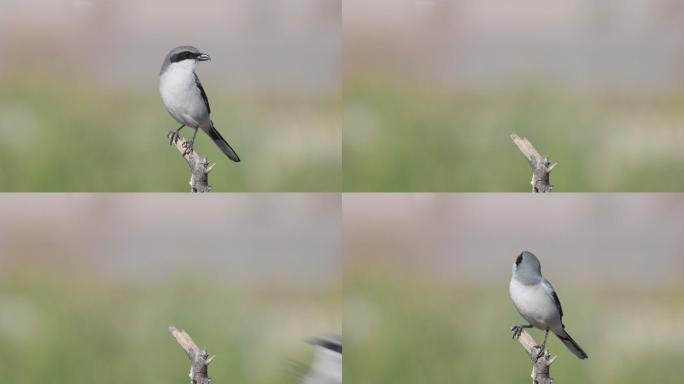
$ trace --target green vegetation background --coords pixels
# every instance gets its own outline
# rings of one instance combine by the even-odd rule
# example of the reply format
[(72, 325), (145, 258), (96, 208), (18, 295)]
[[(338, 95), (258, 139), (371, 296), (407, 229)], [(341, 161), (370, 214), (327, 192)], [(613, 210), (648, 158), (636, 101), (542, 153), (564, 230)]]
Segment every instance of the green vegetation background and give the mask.
[[(119, 89), (102, 87), (88, 82), (67, 82), (66, 78), (47, 75), (22, 73), (0, 79), (0, 191), (53, 192), (98, 192), (105, 191), (142, 192), (185, 192), (189, 190), (189, 170), (175, 148), (169, 146), (166, 134), (179, 126), (165, 110), (156, 91), (156, 84), (151, 84), (149, 91), (133, 91), (123, 86)], [(340, 138), (341, 134), (340, 99), (333, 96), (303, 96), (288, 92), (250, 96), (221, 93), (221, 86), (207, 88), (211, 100), (212, 116), (220, 132), (234, 147), (243, 160), (239, 165), (229, 161), (201, 131), (197, 134), (196, 150), (217, 164), (210, 175), (210, 183), (216, 191), (339, 191), (341, 187), (341, 167)], [(188, 139), (192, 131), (186, 128), (181, 133)]]
[(684, 95), (617, 94), (567, 91), (547, 84), (533, 83), (499, 92), (456, 91), (445, 86), (387, 75), (369, 76), (356, 74), (345, 78), (343, 139), (344, 191), (460, 192), (520, 192), (529, 190), (530, 172), (526, 162), (508, 137), (513, 132), (528, 138), (542, 154), (559, 163), (551, 178), (556, 190), (565, 192), (684, 191)]
[(24, 268), (5, 269), (0, 275), (0, 372), (3, 382), (18, 384), (53, 383), (83, 384), (88, 383), (144, 383), (151, 384), (186, 383), (190, 365), (186, 356), (166, 328), (172, 324), (189, 331), (194, 340), (216, 357), (209, 370), (214, 383), (243, 383), (248, 384), (299, 383), (313, 356), (313, 347), (303, 341), (322, 328), (339, 326), (340, 312), (340, 292), (334, 288), (315, 290), (290, 285), (286, 287), (266, 284), (253, 287), (232, 286), (227, 283), (211, 283), (199, 276), (184, 275), (167, 281), (118, 282), (99, 276), (88, 276), (46, 267)]
[[(346, 382), (358, 384), (385, 383), (404, 384), (427, 383), (436, 384), (459, 383), (530, 383), (531, 362), (519, 343), (511, 339), (510, 326), (522, 322), (508, 297), (508, 280), (495, 285), (460, 282), (418, 271), (364, 262), (348, 265), (345, 274), (345, 354), (344, 377)], [(556, 279), (554, 283), (564, 307), (564, 322), (569, 332), (588, 353), (589, 359), (580, 361), (566, 349), (556, 337), (550, 335), (548, 345), (552, 354), (559, 356), (550, 371), (557, 383), (623, 383), (678, 382), (684, 374), (684, 350), (681, 318), (684, 313), (684, 296), (682, 287), (648, 290), (622, 286), (617, 287), (573, 286), (568, 280)], [(534, 329), (531, 334), (540, 343), (543, 339), (543, 332)]]

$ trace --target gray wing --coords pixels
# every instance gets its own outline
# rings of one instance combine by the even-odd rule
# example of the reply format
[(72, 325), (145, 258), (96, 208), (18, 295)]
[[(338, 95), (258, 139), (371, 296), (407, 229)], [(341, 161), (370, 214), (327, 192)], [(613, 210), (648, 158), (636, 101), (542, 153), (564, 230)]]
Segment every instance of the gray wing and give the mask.
[(562, 319), (563, 314), (562, 307), (559, 299), (554, 289), (548, 280), (544, 279), (542, 283), (543, 286), (545, 290), (553, 299), (560, 314), (560, 315)]
[(198, 77), (195, 73), (193, 73), (195, 81), (195, 83), (199, 90), (205, 105), (207, 109), (208, 114), (212, 113), (211, 112), (207, 96), (200, 81)]

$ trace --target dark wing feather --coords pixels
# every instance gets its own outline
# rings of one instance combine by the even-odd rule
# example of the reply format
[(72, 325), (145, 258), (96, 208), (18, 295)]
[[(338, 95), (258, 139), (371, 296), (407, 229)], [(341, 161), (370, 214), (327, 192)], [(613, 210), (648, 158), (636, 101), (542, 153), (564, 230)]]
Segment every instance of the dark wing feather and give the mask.
[(561, 304), (559, 299), (555, 291), (554, 290), (552, 294), (556, 305), (558, 307), (560, 314), (561, 318), (563, 316), (563, 312)]
[(204, 102), (207, 109), (207, 111), (210, 115), (211, 112), (207, 96), (199, 79), (196, 74), (194, 74), (195, 82), (196, 85), (199, 89)]
[(562, 307), (559, 299), (554, 289), (548, 280), (544, 279), (543, 280), (542, 285), (547, 292), (547, 293), (551, 295), (559, 311), (561, 317), (562, 319), (563, 314)]
[(329, 350), (342, 354), (342, 342), (341, 338), (337, 335), (329, 335), (327, 336), (318, 338), (314, 338), (307, 340), (312, 344), (317, 345)]

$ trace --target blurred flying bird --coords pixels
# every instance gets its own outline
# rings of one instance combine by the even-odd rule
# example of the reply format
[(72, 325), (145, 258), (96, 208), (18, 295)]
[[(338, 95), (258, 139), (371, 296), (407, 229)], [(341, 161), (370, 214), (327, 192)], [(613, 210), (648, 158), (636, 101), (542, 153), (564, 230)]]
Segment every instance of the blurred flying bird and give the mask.
[(316, 353), (310, 369), (303, 380), (303, 384), (342, 384), (342, 338), (338, 335), (328, 335), (321, 337), (309, 340), (310, 343), (316, 346)]
[(536, 256), (530, 252), (524, 251), (517, 258), (513, 266), (512, 275), (509, 287), (509, 292), (515, 307), (528, 324), (513, 327), (514, 338), (520, 336), (523, 329), (535, 327), (545, 331), (545, 337), (537, 358), (543, 356), (549, 330), (553, 332), (565, 345), (571, 352), (581, 359), (587, 359), (587, 355), (565, 330), (565, 326), (562, 322), (563, 311), (558, 296), (550, 283), (542, 276), (540, 263)]
[(235, 162), (239, 162), (240, 158), (228, 143), (215, 128), (210, 117), (210, 108), (205, 91), (195, 71), (198, 62), (210, 60), (209, 55), (201, 52), (196, 48), (191, 46), (179, 46), (170, 51), (164, 60), (160, 73), (160, 93), (165, 107), (175, 120), (182, 124), (179, 128), (171, 132), (171, 144), (175, 141), (183, 127), (187, 126), (195, 129), (192, 138), (186, 146), (186, 151), (192, 151), (198, 127), (205, 131), (226, 156)]

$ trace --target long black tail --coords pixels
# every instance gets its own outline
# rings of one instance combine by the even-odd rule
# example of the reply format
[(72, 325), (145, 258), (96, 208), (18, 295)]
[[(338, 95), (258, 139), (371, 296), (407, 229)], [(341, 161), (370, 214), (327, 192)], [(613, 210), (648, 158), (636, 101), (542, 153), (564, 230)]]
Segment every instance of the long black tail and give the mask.
[(563, 342), (568, 349), (580, 359), (585, 359), (589, 357), (576, 342), (572, 339), (568, 333), (564, 329), (562, 333), (556, 333), (557, 337)]
[(228, 143), (212, 125), (207, 133), (214, 142), (229, 159), (236, 162), (240, 162), (241, 160), (237, 154)]

